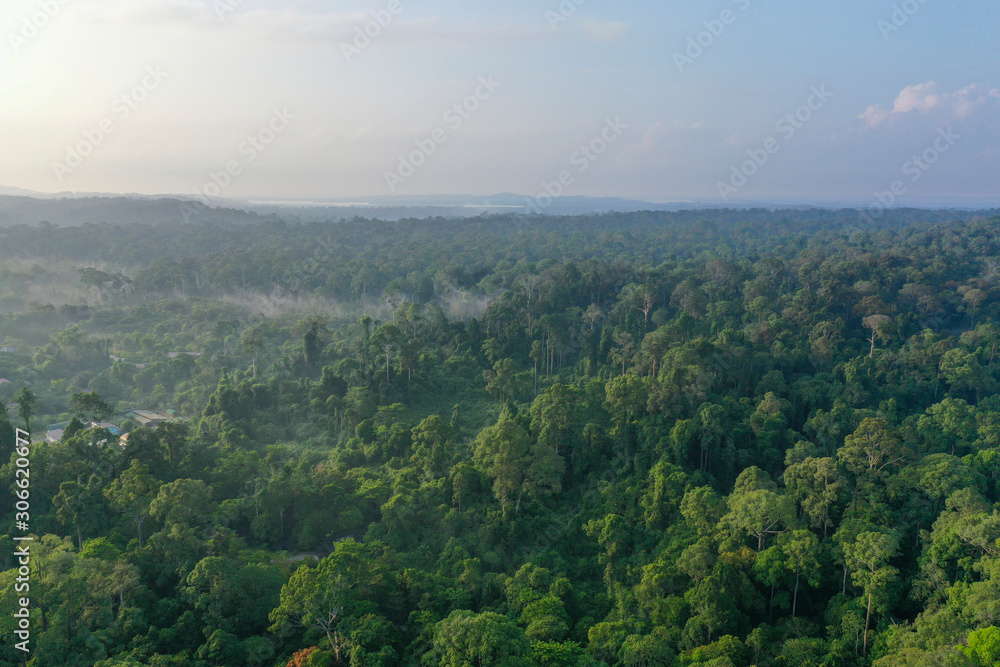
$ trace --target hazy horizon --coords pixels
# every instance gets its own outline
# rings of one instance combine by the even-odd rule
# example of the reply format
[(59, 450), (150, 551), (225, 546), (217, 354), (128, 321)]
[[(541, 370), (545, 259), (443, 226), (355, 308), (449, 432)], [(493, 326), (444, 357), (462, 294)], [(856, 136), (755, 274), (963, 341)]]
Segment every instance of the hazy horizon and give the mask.
[(515, 1), (485, 8), (444, 1), (381, 0), (335, 4), (324, 0), (13, 0), (0, 11), (4, 42), (0, 50), (0, 130), (6, 149), (0, 159), (0, 184), (37, 191), (206, 195), (240, 199), (341, 199), (457, 193), (618, 197), (655, 202), (837, 202), (893, 206), (950, 205), (989, 206), (1000, 201), (996, 174), (1000, 143), (1000, 55), (991, 46), (990, 28), (1000, 17), (996, 4), (974, 3), (960, 11), (934, 2), (849, 2), (827, 7), (725, 0), (694, 7), (646, 2), (601, 3), (593, 0)]

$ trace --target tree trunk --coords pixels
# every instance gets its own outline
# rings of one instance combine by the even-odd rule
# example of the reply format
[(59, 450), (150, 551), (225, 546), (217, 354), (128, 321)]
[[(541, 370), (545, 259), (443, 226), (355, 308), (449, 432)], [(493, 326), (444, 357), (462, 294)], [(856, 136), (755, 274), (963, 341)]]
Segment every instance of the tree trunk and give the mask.
[(873, 591), (870, 589), (869, 593), (866, 614), (866, 618), (864, 631), (863, 648), (863, 654), (867, 656), (867, 640), (869, 624), (871, 612), (872, 599), (873, 595)]
[(797, 568), (796, 573), (795, 586), (793, 595), (792, 616), (793, 620), (796, 616), (797, 600), (797, 595), (799, 588), (800, 574), (801, 568)]
[(326, 634), (333, 650), (338, 664), (340, 659), (339, 654), (339, 648), (337, 644), (334, 639), (333, 633), (330, 629), (326, 629)]

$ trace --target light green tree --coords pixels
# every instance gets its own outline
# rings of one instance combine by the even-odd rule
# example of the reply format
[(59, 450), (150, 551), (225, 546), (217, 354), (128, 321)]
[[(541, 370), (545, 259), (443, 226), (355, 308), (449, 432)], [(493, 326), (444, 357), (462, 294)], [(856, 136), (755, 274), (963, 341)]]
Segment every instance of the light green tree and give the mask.
[(846, 561), (850, 569), (853, 582), (864, 591), (866, 613), (864, 628), (863, 651), (867, 655), (868, 637), (872, 612), (884, 609), (888, 601), (889, 587), (898, 575), (898, 570), (887, 564), (898, 552), (898, 536), (894, 533), (869, 531), (858, 534), (854, 542), (844, 545)]
[(376, 612), (378, 607), (371, 601), (384, 598), (387, 591), (385, 574), (368, 547), (349, 539), (337, 543), (335, 551), (324, 559), (315, 567), (299, 567), (281, 590), (280, 604), (270, 612), (271, 630), (278, 631), (287, 626), (313, 626), (324, 632), (338, 663), (358, 640), (354, 633), (367, 616)]
[(562, 457), (555, 453), (552, 447), (540, 442), (533, 442), (529, 433), (508, 410), (504, 410), (496, 424), (483, 430), (474, 443), (474, 462), (493, 479), (493, 490), (506, 517), (513, 501), (513, 514), (518, 514), (525, 495), (537, 497), (559, 492), (565, 464)]
[(992, 667), (1000, 664), (1000, 628), (992, 626), (969, 632), (966, 646), (960, 649), (978, 665), (985, 667)]
[(782, 534), (778, 540), (779, 546), (785, 555), (785, 566), (795, 577), (792, 605), (792, 618), (796, 618), (798, 595), (802, 577), (812, 586), (816, 586), (820, 583), (821, 567), (819, 557), (821, 548), (819, 540), (816, 535), (809, 531), (800, 529)]
[(143, 523), (149, 515), (150, 506), (162, 482), (150, 476), (148, 468), (137, 460), (133, 460), (131, 466), (105, 488), (104, 493), (114, 509), (122, 512), (132, 517), (136, 525), (139, 547), (143, 546)]
[(733, 492), (728, 501), (730, 511), (723, 519), (732, 529), (747, 533), (757, 539), (757, 552), (763, 551), (767, 536), (782, 533), (795, 523), (794, 509), (787, 497), (777, 492), (766, 489), (759, 489), (742, 493)]
[(506, 617), (490, 611), (477, 614), (467, 610), (456, 610), (437, 624), (434, 630), (433, 649), (422, 659), (425, 667), (519, 667), (525, 664), (530, 647), (523, 630)]

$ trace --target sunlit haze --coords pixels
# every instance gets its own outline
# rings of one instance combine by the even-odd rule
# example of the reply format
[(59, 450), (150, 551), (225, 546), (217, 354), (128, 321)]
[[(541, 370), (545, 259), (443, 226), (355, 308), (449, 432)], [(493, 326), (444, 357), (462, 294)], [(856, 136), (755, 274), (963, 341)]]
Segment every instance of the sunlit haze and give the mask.
[(893, 190), (893, 205), (941, 202), (995, 205), (1000, 198), (1000, 52), (994, 43), (1000, 10), (998, 2), (847, 0), (832, 2), (717, 0), (705, 3), (574, 0), (482, 2), (391, 0), (332, 2), (321, 0), (6, 0), (0, 10), (0, 185), (46, 192), (205, 193), (231, 197), (343, 198), (388, 195), (521, 193), (629, 197), (649, 200), (866, 202)]

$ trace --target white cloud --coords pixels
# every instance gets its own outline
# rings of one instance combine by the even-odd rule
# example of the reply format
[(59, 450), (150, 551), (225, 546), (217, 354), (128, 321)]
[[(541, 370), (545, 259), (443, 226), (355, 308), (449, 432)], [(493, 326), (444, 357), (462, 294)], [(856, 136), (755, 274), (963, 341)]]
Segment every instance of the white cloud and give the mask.
[[(925, 83), (908, 86), (902, 90), (896, 98), (892, 110), (887, 110), (878, 105), (871, 106), (859, 117), (868, 128), (873, 128), (893, 119), (915, 111), (923, 113), (938, 110), (949, 117), (962, 118), (969, 116), (976, 108), (984, 103), (987, 97), (975, 83), (952, 93), (940, 93), (936, 82), (930, 81)], [(998, 92), (995, 88), (987, 94), (996, 97)]]
[(890, 113), (877, 105), (875, 105), (868, 108), (868, 109), (858, 117), (863, 120), (868, 127), (874, 127), (881, 124), (890, 117)]
[(906, 87), (900, 93), (895, 100), (893, 113), (906, 113), (913, 110), (927, 111), (937, 106), (941, 102), (941, 97), (934, 92), (937, 88), (937, 84), (933, 81), (925, 83)]

